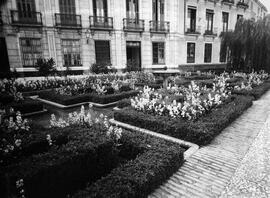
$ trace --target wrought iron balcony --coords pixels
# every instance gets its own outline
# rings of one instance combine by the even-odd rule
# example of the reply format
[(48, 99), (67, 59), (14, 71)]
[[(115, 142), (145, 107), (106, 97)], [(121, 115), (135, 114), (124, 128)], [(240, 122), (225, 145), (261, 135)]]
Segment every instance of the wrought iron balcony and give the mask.
[(245, 9), (248, 9), (249, 7), (248, 3), (242, 0), (241, 0), (237, 2), (237, 7)]
[(95, 16), (91, 16), (89, 17), (90, 23), (90, 29), (103, 30), (112, 30), (113, 28), (113, 18), (111, 17), (105, 17)]
[(148, 22), (150, 23), (150, 32), (159, 33), (169, 33), (170, 29), (170, 22), (162, 21), (152, 21)]
[(209, 36), (216, 37), (217, 36), (217, 32), (218, 30), (219, 29), (215, 28), (212, 30), (205, 30), (204, 36)]
[(22, 26), (42, 26), (42, 14), (39, 12), (24, 12), (16, 10), (11, 10), (11, 21), (13, 25)]
[(200, 26), (194, 27), (186, 26), (185, 34), (190, 35), (200, 35), (201, 34), (200, 31)]
[(234, 0), (222, 0), (222, 3), (230, 5), (234, 5)]
[(123, 27), (124, 31), (130, 31), (139, 32), (143, 32), (144, 30), (144, 25), (145, 27), (144, 20), (135, 19), (125, 18), (123, 20)]
[(55, 23), (56, 27), (63, 28), (77, 29), (81, 29), (82, 27), (81, 19), (81, 15), (69, 14), (57, 14), (56, 12), (55, 17)]

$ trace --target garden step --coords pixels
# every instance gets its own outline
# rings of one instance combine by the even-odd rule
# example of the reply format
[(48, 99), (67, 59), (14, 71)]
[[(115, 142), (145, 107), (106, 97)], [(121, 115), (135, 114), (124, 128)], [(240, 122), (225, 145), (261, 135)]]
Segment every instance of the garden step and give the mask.
[(253, 106), (249, 109), (228, 127), (209, 145), (201, 148), (195, 153), (189, 157), (180, 169), (158, 189), (153, 192), (153, 195), (148, 196), (158, 198), (177, 196), (175, 197), (218, 197), (222, 192), (230, 181), (236, 170), (238, 168), (253, 142), (258, 135), (266, 120), (270, 112), (270, 90), (259, 100), (254, 102)]

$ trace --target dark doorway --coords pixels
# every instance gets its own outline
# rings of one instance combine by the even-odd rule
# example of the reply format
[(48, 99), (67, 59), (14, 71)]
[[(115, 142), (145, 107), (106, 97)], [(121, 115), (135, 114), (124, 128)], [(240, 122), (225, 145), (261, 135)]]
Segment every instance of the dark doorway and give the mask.
[(10, 68), (8, 56), (6, 43), (5, 38), (0, 38), (0, 73), (5, 73), (10, 72)]
[(129, 68), (130, 66), (132, 70), (140, 70), (141, 68), (141, 46), (140, 42), (128, 41), (126, 46), (127, 54), (127, 65)]

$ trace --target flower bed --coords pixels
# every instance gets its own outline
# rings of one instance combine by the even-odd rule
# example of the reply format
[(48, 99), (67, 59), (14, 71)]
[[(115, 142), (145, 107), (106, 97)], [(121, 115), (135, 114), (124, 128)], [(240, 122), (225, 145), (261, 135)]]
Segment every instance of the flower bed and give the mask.
[(40, 98), (55, 102), (64, 105), (71, 105), (79, 103), (88, 102), (93, 102), (97, 103), (104, 104), (115, 102), (120, 100), (126, 98), (130, 97), (135, 96), (140, 92), (136, 91), (131, 91), (113, 94), (103, 95), (91, 94), (93, 93), (79, 95), (75, 96), (69, 96), (65, 95), (65, 96), (58, 94), (52, 91), (47, 91), (49, 92), (44, 92), (39, 95)]
[[(67, 141), (57, 145), (53, 136), (47, 136), (47, 145), (48, 149), (36, 154), (20, 159), (18, 163), (13, 163), (1, 167), (0, 176), (0, 193), (5, 197), (19, 196), (32, 197), (64, 197), (75, 194), (74, 197), (145, 197), (156, 188), (179, 168), (183, 162), (183, 154), (184, 150), (178, 145), (155, 137), (127, 131), (120, 132), (120, 129), (109, 126), (106, 121), (91, 120), (91, 115), (84, 116), (84, 112), (77, 115), (70, 115), (68, 123), (60, 118), (58, 122), (53, 116), (50, 124), (54, 127), (62, 127), (61, 131), (68, 136)], [(53, 134), (58, 134), (59, 128), (52, 128), (48, 133)], [(75, 125), (83, 121), (84, 125)]]
[(153, 115), (142, 112), (137, 111), (131, 107), (126, 108), (122, 110), (114, 112), (114, 119), (118, 121), (130, 124), (135, 126), (153, 131), (195, 143), (199, 145), (204, 145), (208, 144), (226, 127), (244, 112), (247, 108), (251, 106), (252, 104), (253, 97), (245, 96), (232, 96), (222, 104), (203, 116), (198, 118), (197, 120), (173, 119), (168, 116), (163, 116)]

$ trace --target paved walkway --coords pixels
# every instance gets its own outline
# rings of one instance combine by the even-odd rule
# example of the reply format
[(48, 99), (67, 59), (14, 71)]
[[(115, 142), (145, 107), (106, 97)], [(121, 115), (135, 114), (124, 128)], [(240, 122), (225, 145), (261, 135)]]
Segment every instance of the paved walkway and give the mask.
[[(186, 161), (182, 167), (167, 181), (150, 195), (149, 198), (161, 198), (186, 197), (190, 198), (197, 197), (250, 197), (270, 197), (270, 174), (270, 159), (270, 135), (267, 130), (270, 124), (268, 126), (268, 115), (270, 115), (270, 91), (259, 100), (254, 102), (253, 106), (228, 127), (209, 145), (200, 149)], [(253, 175), (254, 171), (260, 175)], [(255, 159), (254, 154), (258, 156)]]

